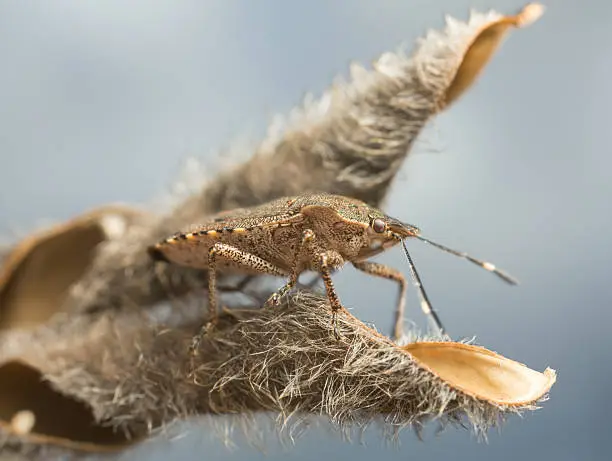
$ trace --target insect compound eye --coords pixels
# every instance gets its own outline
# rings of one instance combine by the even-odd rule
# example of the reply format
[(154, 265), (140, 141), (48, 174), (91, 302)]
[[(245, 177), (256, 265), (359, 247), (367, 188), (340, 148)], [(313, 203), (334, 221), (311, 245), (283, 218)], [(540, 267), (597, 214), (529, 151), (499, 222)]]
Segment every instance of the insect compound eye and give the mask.
[(372, 225), (373, 230), (377, 233), (383, 233), (386, 229), (386, 224), (384, 220), (378, 218), (373, 220)]

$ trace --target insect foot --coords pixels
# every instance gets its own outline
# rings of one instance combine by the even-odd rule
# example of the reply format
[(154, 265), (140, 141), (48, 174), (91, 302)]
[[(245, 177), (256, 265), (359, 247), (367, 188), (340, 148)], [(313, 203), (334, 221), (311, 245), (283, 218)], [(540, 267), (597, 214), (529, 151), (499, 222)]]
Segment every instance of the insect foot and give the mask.
[(340, 340), (341, 336), (338, 327), (337, 315), (337, 311), (333, 311), (332, 314), (332, 324), (334, 336), (336, 340)]
[(215, 321), (210, 321), (205, 323), (200, 329), (197, 334), (193, 337), (192, 342), (190, 348), (190, 355), (193, 357), (197, 356), (201, 342), (206, 335), (213, 330), (216, 324), (216, 318)]
[(296, 284), (289, 282), (283, 286), (276, 292), (271, 295), (268, 299), (264, 305), (264, 307), (276, 307), (280, 305), (281, 300), (293, 287)]
[(200, 338), (214, 327), (217, 317), (217, 300), (216, 289), (217, 271), (227, 274), (236, 273), (246, 275), (270, 275), (288, 277), (286, 284), (266, 301), (265, 306), (276, 306), (297, 283), (299, 275), (305, 271), (316, 271), (323, 280), (331, 308), (333, 335), (340, 338), (337, 313), (343, 307), (335, 291), (331, 274), (348, 262), (364, 273), (393, 281), (398, 287), (398, 297), (395, 312), (394, 338), (399, 339), (403, 334), (404, 301), (407, 283), (404, 275), (397, 270), (368, 260), (399, 243), (403, 245), (413, 283), (421, 300), (421, 307), (439, 333), (444, 333), (442, 322), (433, 308), (406, 246), (406, 240), (416, 239), (471, 262), (496, 275), (509, 284), (517, 284), (516, 280), (491, 264), (423, 237), (416, 226), (402, 222), (359, 200), (331, 194), (306, 194), (298, 196), (283, 197), (256, 207), (223, 212), (193, 231), (178, 233), (163, 240), (149, 249), (149, 253), (158, 261), (208, 270), (209, 324), (201, 331)]
[(281, 296), (277, 291), (270, 296), (266, 302), (265, 301), (264, 307), (275, 307), (279, 305), (280, 304)]

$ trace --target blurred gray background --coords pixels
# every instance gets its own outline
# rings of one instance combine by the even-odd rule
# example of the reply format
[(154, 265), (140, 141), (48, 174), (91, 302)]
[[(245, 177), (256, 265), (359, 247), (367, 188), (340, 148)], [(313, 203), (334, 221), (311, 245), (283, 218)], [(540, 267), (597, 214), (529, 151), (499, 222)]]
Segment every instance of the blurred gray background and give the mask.
[[(474, 87), (422, 135), (389, 196), (387, 211), (421, 227), (425, 235), (492, 261), (518, 277), (523, 284), (514, 288), (463, 261), (416, 242), (409, 245), (433, 302), (455, 338), (476, 335), (479, 343), (541, 371), (548, 365), (558, 370), (558, 380), (544, 408), (523, 418), (511, 418), (500, 434), (491, 432), (488, 444), (478, 443), (465, 431), (450, 429), (437, 438), (430, 433), (422, 443), (409, 431), (402, 433), (400, 448), (385, 447), (376, 430), (367, 431), (363, 445), (345, 442), (325, 424), (308, 431), (292, 448), (283, 449), (269, 436), (265, 456), (236, 435), (237, 448), (228, 452), (219, 439), (206, 433), (208, 425), (178, 429), (180, 437), (148, 443), (122, 455), (122, 459), (341, 459), (581, 460), (610, 460), (609, 450), (611, 311), (612, 284), (609, 279), (612, 248), (609, 242), (612, 157), (609, 153), (612, 64), (612, 3), (602, 0), (580, 1), (549, 1), (546, 14), (533, 27), (512, 32)], [(237, 141), (256, 144), (275, 114), (285, 114), (309, 92), (319, 95), (339, 73), (346, 76), (351, 59), (368, 64), (382, 52), (411, 43), (428, 28), (442, 28), (444, 12), (465, 19), (470, 7), (512, 13), (524, 4), (517, 1), (452, 0), (220, 1), (43, 1), (0, 1), (0, 233), (10, 240), (47, 222), (64, 220), (97, 205), (116, 201), (147, 204), (167, 194), (188, 157), (199, 157), (206, 169), (217, 169), (220, 154)], [(396, 287), (348, 269), (336, 278), (341, 297), (357, 316), (390, 331)], [(399, 248), (379, 259), (408, 269)], [(424, 326), (414, 291), (408, 292), (412, 318)]]

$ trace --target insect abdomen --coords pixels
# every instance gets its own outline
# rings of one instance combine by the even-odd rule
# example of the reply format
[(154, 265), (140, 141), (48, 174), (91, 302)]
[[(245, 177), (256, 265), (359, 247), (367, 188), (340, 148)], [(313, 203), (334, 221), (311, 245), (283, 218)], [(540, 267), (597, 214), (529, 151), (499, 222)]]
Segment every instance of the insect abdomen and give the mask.
[(163, 251), (159, 249), (157, 245), (146, 248), (149, 255), (154, 261), (170, 263), (171, 262), (166, 256)]

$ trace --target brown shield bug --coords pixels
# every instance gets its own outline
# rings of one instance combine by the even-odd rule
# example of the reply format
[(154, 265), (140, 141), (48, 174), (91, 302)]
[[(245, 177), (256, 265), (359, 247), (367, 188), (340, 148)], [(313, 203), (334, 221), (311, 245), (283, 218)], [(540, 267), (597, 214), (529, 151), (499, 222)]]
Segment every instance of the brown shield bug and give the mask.
[(336, 313), (342, 306), (333, 286), (331, 272), (349, 262), (356, 268), (368, 274), (393, 280), (399, 287), (394, 334), (397, 339), (402, 335), (406, 282), (404, 275), (396, 269), (367, 260), (399, 243), (403, 244), (413, 281), (419, 293), (422, 310), (428, 315), (440, 332), (444, 331), (441, 321), (432, 307), (404, 241), (409, 238), (415, 238), (476, 264), (511, 284), (517, 283), (512, 277), (499, 270), (492, 264), (434, 242), (420, 235), (420, 230), (416, 227), (393, 218), (359, 200), (342, 196), (326, 194), (307, 194), (299, 196), (280, 198), (256, 207), (223, 212), (192, 231), (178, 233), (149, 248), (150, 255), (155, 259), (186, 266), (208, 270), (209, 308), (210, 318), (208, 326), (214, 326), (217, 317), (216, 276), (218, 270), (224, 273), (263, 274), (288, 277), (287, 283), (271, 296), (266, 304), (278, 304), (280, 300), (296, 283), (300, 274), (308, 270), (318, 272), (322, 277), (331, 306), (334, 331), (337, 337)]

